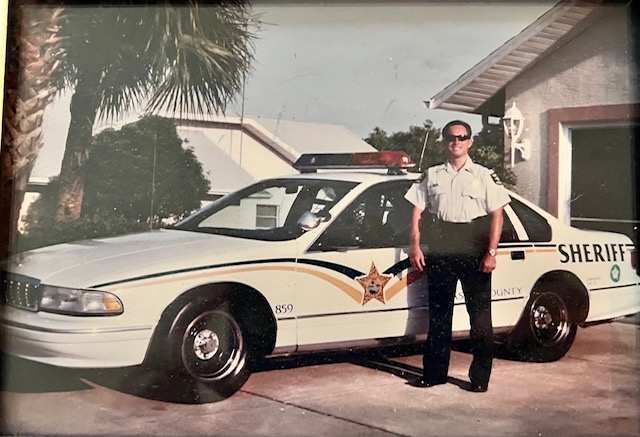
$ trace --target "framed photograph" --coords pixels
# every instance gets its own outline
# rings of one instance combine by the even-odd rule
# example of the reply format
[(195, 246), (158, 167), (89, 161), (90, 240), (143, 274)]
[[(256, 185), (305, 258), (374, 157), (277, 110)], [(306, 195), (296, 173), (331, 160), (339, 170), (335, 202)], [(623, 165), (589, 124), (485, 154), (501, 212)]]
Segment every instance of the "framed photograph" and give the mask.
[(640, 72), (639, 1), (603, 2), (576, 0), (517, 2), (294, 2), (278, 1), (148, 4), (103, 1), (90, 4), (16, 0), (2, 6), (3, 118), (0, 163), (0, 434), (135, 435), (591, 435), (637, 435), (640, 431), (639, 375), (640, 269), (638, 262), (640, 211)]

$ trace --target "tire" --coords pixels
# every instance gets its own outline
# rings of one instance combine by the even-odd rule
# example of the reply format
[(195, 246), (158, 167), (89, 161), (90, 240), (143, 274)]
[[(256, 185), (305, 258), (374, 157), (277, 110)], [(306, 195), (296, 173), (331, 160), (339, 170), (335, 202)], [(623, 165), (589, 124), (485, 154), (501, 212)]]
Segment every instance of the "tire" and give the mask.
[[(212, 303), (202, 299), (186, 304), (179, 312), (169, 332), (170, 363), (173, 371), (183, 378), (177, 378), (180, 384), (185, 378), (197, 387), (194, 392), (206, 402), (221, 400), (231, 396), (244, 385), (251, 373), (249, 346), (246, 333), (239, 318), (230, 302)], [(203, 393), (201, 386), (205, 386), (207, 393)]]
[(573, 343), (577, 330), (577, 324), (573, 322), (565, 299), (556, 292), (547, 290), (539, 292), (534, 291), (516, 328), (507, 341), (508, 352), (518, 360), (534, 362), (550, 362), (558, 360), (566, 354)]

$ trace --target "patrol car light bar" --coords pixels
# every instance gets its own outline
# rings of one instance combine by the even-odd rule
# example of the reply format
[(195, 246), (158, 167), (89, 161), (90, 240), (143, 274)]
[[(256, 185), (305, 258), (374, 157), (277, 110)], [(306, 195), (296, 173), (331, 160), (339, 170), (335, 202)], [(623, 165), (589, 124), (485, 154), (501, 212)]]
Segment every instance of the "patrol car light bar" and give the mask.
[(323, 154), (304, 154), (294, 163), (293, 167), (297, 170), (303, 173), (314, 172), (320, 169), (362, 169), (385, 168), (392, 172), (416, 166), (405, 152), (396, 150), (391, 151)]

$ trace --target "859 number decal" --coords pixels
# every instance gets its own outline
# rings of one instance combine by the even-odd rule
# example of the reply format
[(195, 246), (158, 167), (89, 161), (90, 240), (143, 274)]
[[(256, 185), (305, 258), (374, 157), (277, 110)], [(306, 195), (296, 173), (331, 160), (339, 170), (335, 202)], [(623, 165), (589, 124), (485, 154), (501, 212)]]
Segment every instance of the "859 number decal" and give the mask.
[(279, 305), (275, 305), (275, 313), (278, 314), (284, 314), (293, 312), (294, 306), (293, 304), (277, 304)]

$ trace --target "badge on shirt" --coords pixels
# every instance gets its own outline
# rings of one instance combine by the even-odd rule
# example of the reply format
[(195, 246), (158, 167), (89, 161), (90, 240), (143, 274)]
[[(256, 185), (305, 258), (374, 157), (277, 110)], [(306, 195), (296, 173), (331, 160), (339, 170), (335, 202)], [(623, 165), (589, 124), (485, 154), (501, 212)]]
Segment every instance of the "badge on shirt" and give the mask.
[(491, 170), (490, 175), (494, 181), (497, 185), (502, 185), (502, 183), (500, 179), (494, 170)]

